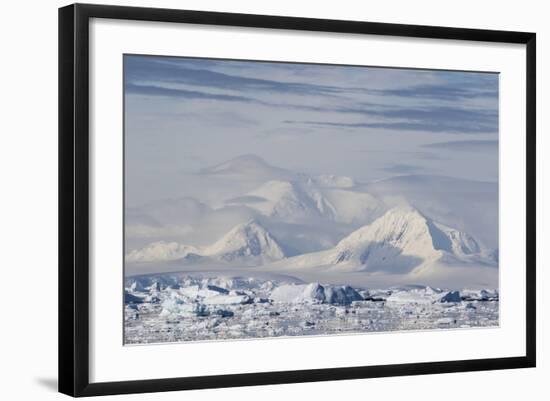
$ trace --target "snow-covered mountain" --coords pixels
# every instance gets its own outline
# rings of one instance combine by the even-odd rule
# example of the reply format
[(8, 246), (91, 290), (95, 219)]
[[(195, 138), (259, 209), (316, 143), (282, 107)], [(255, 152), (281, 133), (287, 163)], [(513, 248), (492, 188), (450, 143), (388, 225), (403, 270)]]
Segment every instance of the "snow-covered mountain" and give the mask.
[(200, 175), (214, 177), (222, 177), (229, 180), (245, 181), (250, 183), (257, 182), (259, 186), (236, 196), (227, 197), (223, 205), (215, 205), (216, 210), (222, 207), (245, 206), (267, 217), (274, 217), (280, 220), (293, 220), (316, 219), (321, 218), (344, 223), (366, 223), (372, 220), (373, 211), (379, 209), (380, 203), (375, 197), (363, 191), (355, 191), (357, 184), (351, 177), (327, 174), (311, 175), (275, 167), (256, 155), (243, 155), (217, 165), (200, 170)]
[(210, 176), (220, 176), (226, 178), (232, 178), (250, 180), (261, 180), (265, 182), (272, 180), (294, 181), (301, 182), (314, 182), (318, 187), (329, 188), (353, 188), (356, 184), (352, 177), (329, 174), (323, 174), (316, 176), (310, 176), (301, 172), (297, 172), (274, 166), (255, 154), (246, 154), (234, 158), (213, 166), (201, 169), (198, 174)]
[(357, 230), (344, 239), (335, 247), (333, 263), (354, 266), (363, 266), (365, 270), (378, 271), (396, 270), (407, 271), (419, 264), (437, 260), (445, 256), (464, 257), (480, 253), (480, 247), (476, 241), (466, 233), (444, 226), (425, 217), (417, 210), (411, 207), (398, 207), (391, 210), (371, 224)]
[(262, 226), (253, 220), (235, 227), (215, 243), (203, 249), (202, 254), (206, 256), (211, 256), (229, 262), (237, 260), (250, 260), (252, 257), (261, 263), (282, 259), (285, 255), (281, 247), (269, 232)]
[(333, 205), (326, 199), (316, 187), (309, 185), (300, 185), (295, 182), (272, 180), (264, 184), (255, 190), (247, 194), (250, 196), (255, 196), (266, 200), (262, 202), (249, 203), (248, 206), (257, 210), (266, 216), (284, 218), (293, 217), (291, 218), (322, 216), (329, 217), (333, 217), (336, 212)]
[(305, 180), (286, 181), (282, 180), (270, 180), (254, 190), (249, 192), (243, 196), (226, 201), (226, 205), (239, 205), (248, 207), (257, 211), (265, 216), (289, 221), (319, 218), (345, 223), (359, 222), (364, 223), (369, 222), (372, 218), (381, 208), (381, 203), (374, 197), (367, 193), (340, 188), (336, 185), (332, 188), (322, 188), (315, 179), (310, 178)]
[(302, 268), (322, 266), (331, 266), (336, 269), (397, 274), (409, 273), (414, 269), (436, 263), (480, 263), (492, 264), (492, 260), (483, 257), (480, 245), (468, 234), (435, 222), (421, 214), (417, 209), (407, 206), (392, 209), (370, 224), (363, 226), (340, 241), (334, 248), (324, 251), (297, 256), (278, 263), (279, 266)]
[[(498, 207), (498, 184), (435, 176), (400, 176), (367, 184), (355, 181), (351, 177), (334, 175), (310, 175), (275, 167), (256, 155), (244, 155), (203, 170), (193, 176), (198, 180), (207, 182), (213, 193), (199, 198), (184, 196), (170, 200), (160, 200), (141, 207), (126, 208), (126, 247), (133, 250), (126, 255), (127, 271), (145, 273), (160, 271), (212, 269), (237, 270), (245, 268), (266, 272), (291, 271), (303, 280), (345, 284), (352, 282), (391, 284), (417, 283), (453, 286), (459, 281), (465, 285), (498, 286), (498, 269), (488, 267), (498, 267)], [(200, 247), (187, 244), (209, 244)]]
[(204, 258), (226, 262), (231, 262), (263, 264), (284, 258), (285, 254), (275, 239), (265, 228), (255, 221), (249, 222), (237, 225), (212, 245), (197, 247), (171, 242), (160, 241), (152, 243), (143, 248), (131, 251), (126, 256), (126, 262), (142, 263), (174, 261), (178, 260), (182, 262), (189, 261), (195, 261)]
[[(165, 255), (164, 259), (171, 259), (174, 254), (185, 254), (185, 250), (179, 250), (178, 244), (206, 243), (220, 237), (236, 225), (253, 219), (260, 222), (271, 232), (275, 234), (285, 250), (294, 255), (332, 247), (346, 233), (360, 226), (371, 222), (385, 211), (384, 205), (374, 195), (356, 190), (357, 184), (351, 177), (336, 175), (309, 175), (276, 167), (256, 155), (243, 155), (192, 174), (185, 178), (195, 180), (199, 192), (207, 186), (208, 192), (201, 197), (185, 188), (181, 196), (171, 199), (161, 199), (142, 205), (127, 207), (125, 211), (125, 240), (127, 249), (141, 249), (154, 242), (159, 242), (151, 252)], [(153, 255), (134, 254), (132, 258), (153, 259)]]
[(492, 248), (498, 248), (499, 209), (498, 204), (499, 186), (497, 182), (485, 182), (433, 175), (404, 175), (381, 180), (360, 186), (356, 189), (366, 192), (391, 205), (393, 200), (395, 206), (406, 203), (420, 210), (431, 218), (446, 225), (468, 232), (485, 245)]
[(135, 249), (126, 254), (125, 262), (136, 263), (163, 262), (176, 260), (187, 257), (190, 255), (197, 255), (199, 251), (196, 247), (177, 243), (178, 242), (157, 241), (139, 249)]

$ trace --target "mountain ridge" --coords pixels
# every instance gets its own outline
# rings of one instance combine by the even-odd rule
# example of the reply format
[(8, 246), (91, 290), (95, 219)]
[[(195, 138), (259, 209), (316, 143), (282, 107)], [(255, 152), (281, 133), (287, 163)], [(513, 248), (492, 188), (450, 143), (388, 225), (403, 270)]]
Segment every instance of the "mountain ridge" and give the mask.
[(220, 261), (227, 262), (238, 261), (263, 263), (281, 259), (285, 257), (285, 253), (274, 237), (264, 227), (254, 220), (250, 220), (234, 227), (211, 245), (196, 247), (175, 242), (158, 241), (141, 248), (132, 251), (126, 255), (126, 261), (138, 263), (174, 261), (183, 261), (188, 260), (195, 261), (202, 258), (209, 258)]
[(459, 262), (467, 264), (482, 261), (487, 264), (492, 264), (489, 259), (485, 260), (481, 247), (477, 241), (468, 234), (433, 221), (411, 206), (402, 206), (391, 209), (372, 223), (361, 227), (344, 238), (332, 249), (301, 255), (275, 263), (274, 265), (301, 268), (312, 268), (322, 266), (328, 266), (334, 269), (386, 273), (409, 273), (417, 269), (433, 263)]

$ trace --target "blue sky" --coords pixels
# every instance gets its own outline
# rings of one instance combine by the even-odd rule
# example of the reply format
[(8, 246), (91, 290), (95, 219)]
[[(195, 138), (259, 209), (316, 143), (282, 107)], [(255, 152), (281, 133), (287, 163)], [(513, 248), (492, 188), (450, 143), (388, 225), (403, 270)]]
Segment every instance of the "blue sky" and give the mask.
[(344, 174), (365, 182), (402, 174), (432, 174), (494, 182), (498, 180), (498, 74), (404, 69), (176, 58), (126, 55), (125, 74), (127, 197), (133, 205), (156, 199), (188, 195), (186, 186), (194, 185), (193, 174), (202, 169), (244, 154), (256, 154), (273, 165), (311, 174)]

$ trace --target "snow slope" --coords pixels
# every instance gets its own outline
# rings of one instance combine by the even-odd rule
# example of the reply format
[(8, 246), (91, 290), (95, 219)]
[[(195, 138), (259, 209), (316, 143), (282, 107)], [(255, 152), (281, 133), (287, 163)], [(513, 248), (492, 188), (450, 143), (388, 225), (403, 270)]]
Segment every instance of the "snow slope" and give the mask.
[(282, 259), (285, 255), (281, 247), (269, 232), (262, 226), (253, 220), (235, 227), (215, 243), (203, 249), (202, 254), (206, 256), (212, 256), (225, 261), (231, 262), (231, 261), (255, 258), (261, 263)]
[(333, 217), (335, 213), (334, 207), (322, 195), (314, 186), (302, 186), (295, 182), (274, 180), (268, 182), (246, 195), (253, 196), (265, 199), (265, 202), (249, 203), (248, 205), (266, 216), (285, 218), (302, 218), (318, 216)]
[(429, 175), (403, 175), (360, 186), (359, 190), (369, 193), (390, 205), (396, 206), (405, 203), (413, 206), (431, 218), (450, 227), (454, 227), (471, 234), (481, 243), (488, 247), (493, 249), (498, 247), (498, 218), (499, 214), (498, 203), (499, 183), (475, 181), (443, 176)]
[(197, 199), (188, 196), (172, 200), (160, 201), (142, 207), (126, 209), (126, 249), (135, 249), (126, 255), (127, 271), (134, 272), (219, 269), (231, 270), (252, 269), (273, 272), (290, 270), (305, 281), (338, 284), (377, 282), (382, 285), (408, 284), (445, 285), (454, 287), (456, 282), (481, 288), (498, 287), (498, 184), (437, 176), (417, 175), (401, 176), (366, 184), (355, 182), (351, 177), (331, 175), (308, 175), (275, 167), (256, 155), (244, 155), (203, 170), (195, 175), (216, 190), (216, 196)]
[(330, 266), (336, 269), (351, 271), (377, 272), (391, 274), (404, 274), (419, 268), (423, 269), (435, 263), (446, 264), (457, 262), (466, 264), (493, 263), (491, 259), (484, 259), (479, 245), (473, 237), (461, 231), (439, 224), (424, 216), (417, 210), (410, 206), (393, 208), (371, 224), (363, 226), (340, 241), (334, 248), (324, 251), (297, 256), (277, 263), (275, 265), (296, 268), (313, 268), (319, 266)]
[(285, 254), (275, 239), (265, 228), (255, 221), (249, 222), (237, 225), (212, 245), (200, 247), (196, 247), (170, 242), (161, 241), (152, 243), (143, 248), (131, 251), (126, 256), (126, 261), (137, 263), (173, 261), (177, 260), (186, 261), (195, 261), (200, 258), (206, 257), (223, 262), (236, 262), (248, 264), (252, 263), (263, 264), (284, 258)]
[(225, 204), (246, 206), (257, 211), (265, 216), (288, 221), (315, 219), (323, 219), (345, 223), (359, 222), (364, 224), (370, 221), (375, 214), (381, 210), (382, 205), (375, 197), (369, 194), (348, 189), (339, 188), (337, 183), (335, 188), (323, 188), (315, 179), (309, 178), (301, 181), (270, 180), (254, 190), (247, 193), (243, 196), (227, 200)]
[[(207, 195), (197, 200), (195, 193), (173, 199), (159, 200), (145, 205), (126, 208), (125, 219), (126, 228), (125, 239), (127, 249), (141, 249), (157, 241), (157, 248), (167, 248), (164, 242), (197, 246), (207, 244), (214, 238), (219, 238), (236, 225), (252, 220), (258, 221), (271, 232), (276, 232), (278, 239), (288, 254), (294, 254), (316, 251), (332, 247), (345, 234), (360, 226), (371, 222), (385, 210), (384, 206), (375, 196), (356, 190), (357, 184), (351, 177), (334, 175), (308, 175), (275, 167), (256, 155), (243, 155), (203, 170), (186, 178), (195, 180), (199, 188), (208, 187)], [(172, 259), (171, 255), (180, 251), (158, 250), (154, 253), (167, 253), (166, 260)], [(153, 260), (153, 257), (142, 255), (142, 259)], [(175, 244), (168, 247), (178, 248)]]
[(194, 247), (177, 243), (177, 242), (158, 241), (150, 244), (143, 248), (130, 251), (124, 259), (128, 262), (138, 263), (157, 262), (169, 261), (184, 258), (191, 254), (198, 254), (199, 250)]

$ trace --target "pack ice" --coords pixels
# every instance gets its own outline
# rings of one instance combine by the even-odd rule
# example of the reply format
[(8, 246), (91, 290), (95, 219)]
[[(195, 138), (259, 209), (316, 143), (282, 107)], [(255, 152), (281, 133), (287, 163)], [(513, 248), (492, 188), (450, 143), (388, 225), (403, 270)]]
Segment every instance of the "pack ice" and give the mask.
[(230, 339), (284, 336), (370, 332), (405, 330), (481, 327), (498, 325), (498, 292), (494, 290), (452, 290), (415, 285), (380, 289), (316, 283), (305, 283), (301, 280), (290, 276), (264, 274), (259, 277), (245, 276), (226, 276), (190, 275), (186, 272), (127, 277), (125, 288), (125, 340), (126, 344)]

